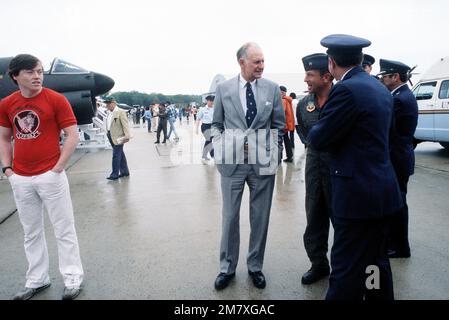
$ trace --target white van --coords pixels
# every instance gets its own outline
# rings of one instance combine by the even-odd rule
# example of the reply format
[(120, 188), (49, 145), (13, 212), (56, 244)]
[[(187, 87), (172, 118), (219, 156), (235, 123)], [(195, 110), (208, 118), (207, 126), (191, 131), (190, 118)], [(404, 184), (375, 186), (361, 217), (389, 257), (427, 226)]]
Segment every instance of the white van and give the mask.
[(444, 148), (449, 149), (449, 56), (441, 59), (436, 63), (422, 76), (420, 81), (411, 89), (417, 101), (419, 113), (418, 122), (415, 134), (416, 143), (427, 141), (439, 142)]

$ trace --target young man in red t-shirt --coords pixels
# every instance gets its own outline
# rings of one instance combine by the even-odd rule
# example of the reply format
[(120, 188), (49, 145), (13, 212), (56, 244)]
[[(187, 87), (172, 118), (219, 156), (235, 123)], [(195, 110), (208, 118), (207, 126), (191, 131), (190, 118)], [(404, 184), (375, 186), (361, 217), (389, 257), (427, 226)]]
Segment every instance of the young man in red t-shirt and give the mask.
[[(48, 252), (44, 233), (43, 208), (46, 208), (56, 236), (59, 256), (59, 268), (64, 280), (65, 287), (62, 299), (69, 300), (73, 299), (80, 293), (83, 273), (74, 221), (73, 210), (68, 181), (64, 168), (78, 142), (77, 122), (67, 98), (62, 95), (42, 86), (43, 80), (43, 70), (41, 62), (35, 57), (27, 54), (20, 54), (12, 59), (9, 66), (9, 75), (18, 86), (19, 90), (0, 101), (0, 154), (3, 172), (8, 178), (12, 187), (17, 208), (25, 236), (24, 247), (29, 266), (26, 276), (25, 289), (16, 294), (13, 299), (18, 300), (27, 300), (50, 285)], [(59, 141), (61, 129), (65, 135), (64, 147), (60, 150)], [(10, 138), (14, 137), (14, 149)]]

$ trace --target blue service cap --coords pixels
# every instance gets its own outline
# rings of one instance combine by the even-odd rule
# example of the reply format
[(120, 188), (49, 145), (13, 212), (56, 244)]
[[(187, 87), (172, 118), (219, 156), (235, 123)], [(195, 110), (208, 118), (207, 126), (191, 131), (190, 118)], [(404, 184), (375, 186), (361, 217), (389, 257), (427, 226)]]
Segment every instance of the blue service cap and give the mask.
[(364, 54), (364, 56), (362, 64), (363, 66), (367, 65), (371, 65), (370, 66), (374, 64), (375, 62), (375, 58), (373, 56), (366, 54)]
[(362, 48), (367, 47), (371, 45), (371, 41), (366, 39), (344, 34), (333, 34), (325, 37), (320, 41), (321, 45), (328, 48), (327, 53), (330, 55), (356, 55), (362, 53)]
[(409, 66), (401, 62), (397, 61), (382, 59), (380, 59), (380, 71), (379, 75), (382, 75), (394, 73), (404, 74), (408, 73), (411, 69)]
[(316, 53), (314, 54), (308, 55), (302, 58), (303, 65), (306, 72), (312, 70), (321, 70), (328, 71), (328, 58), (327, 54), (321, 53)]

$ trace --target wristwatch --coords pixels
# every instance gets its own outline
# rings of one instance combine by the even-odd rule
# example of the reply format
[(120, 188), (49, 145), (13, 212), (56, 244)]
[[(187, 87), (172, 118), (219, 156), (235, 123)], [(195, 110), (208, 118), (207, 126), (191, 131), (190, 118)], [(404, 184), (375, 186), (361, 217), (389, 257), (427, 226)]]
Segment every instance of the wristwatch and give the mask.
[(5, 166), (7, 167), (2, 167), (2, 171), (4, 175), (7, 169), (11, 169), (12, 171), (12, 166)]

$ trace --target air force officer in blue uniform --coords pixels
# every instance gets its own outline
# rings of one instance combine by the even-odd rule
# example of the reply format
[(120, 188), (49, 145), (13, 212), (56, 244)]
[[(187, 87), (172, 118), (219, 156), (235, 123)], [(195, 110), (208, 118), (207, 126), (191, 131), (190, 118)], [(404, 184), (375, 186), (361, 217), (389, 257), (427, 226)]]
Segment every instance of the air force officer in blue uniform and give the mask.
[(394, 216), (391, 222), (388, 245), (389, 249), (388, 254), (390, 258), (406, 258), (410, 257), (410, 247), (408, 239), (408, 207), (406, 201), (408, 179), (414, 172), (415, 161), (413, 141), (418, 119), (418, 106), (415, 97), (407, 85), (407, 82), (410, 78), (410, 67), (401, 62), (383, 59), (380, 59), (380, 74), (382, 83), (390, 90), (394, 100), (394, 124), (390, 134), (390, 156), (397, 178), (401, 192), (404, 205)]
[(363, 57), (362, 48), (371, 45), (369, 40), (347, 35), (331, 35), (321, 39), (321, 44), (327, 48), (329, 71), (338, 81), (334, 86), (322, 111), (320, 120), (312, 127), (308, 135), (310, 146), (318, 150), (325, 150), (331, 153), (330, 171), (331, 175), (331, 192), (332, 220), (334, 228), (334, 242), (331, 253), (331, 272), (326, 299), (394, 299), (392, 277), (386, 246), (388, 224), (391, 214), (403, 206), (401, 195), (389, 155), (389, 136), (393, 113), (393, 98), (386, 88), (362, 69), (361, 64)]

